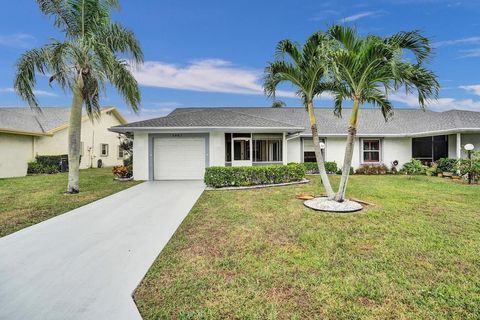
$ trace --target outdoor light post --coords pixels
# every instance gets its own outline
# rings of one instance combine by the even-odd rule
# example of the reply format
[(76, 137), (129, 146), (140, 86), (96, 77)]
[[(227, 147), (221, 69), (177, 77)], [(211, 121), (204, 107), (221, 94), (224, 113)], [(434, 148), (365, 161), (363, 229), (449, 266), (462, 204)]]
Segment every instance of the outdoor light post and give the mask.
[(472, 144), (466, 144), (464, 147), (465, 150), (467, 151), (468, 155), (470, 169), (468, 175), (468, 181), (470, 185), (472, 182), (472, 172), (471, 174), (472, 167), (472, 163), (471, 158), (472, 150), (474, 150), (474, 145)]

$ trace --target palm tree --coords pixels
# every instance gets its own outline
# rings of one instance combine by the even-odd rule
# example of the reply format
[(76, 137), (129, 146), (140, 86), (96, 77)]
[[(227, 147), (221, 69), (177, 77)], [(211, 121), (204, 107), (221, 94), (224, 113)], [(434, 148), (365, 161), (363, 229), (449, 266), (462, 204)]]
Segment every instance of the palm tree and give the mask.
[[(119, 8), (118, 0), (37, 0), (40, 10), (46, 15), (53, 18), (55, 26), (64, 33), (64, 40), (52, 40), (43, 47), (27, 51), (22, 55), (17, 64), (17, 71), (14, 86), (17, 92), (32, 108), (40, 110), (33, 89), (36, 83), (36, 73), (51, 75), (49, 83), (55, 81), (63, 90), (72, 92), (73, 96), (70, 115), (68, 136), (69, 146), (69, 172), (67, 193), (79, 193), (79, 170), (82, 109), (85, 107), (86, 113), (92, 120), (100, 115), (100, 96), (106, 89), (107, 82), (114, 86), (123, 97), (125, 101), (136, 113), (139, 109), (140, 93), (137, 82), (130, 71), (131, 65), (143, 63), (143, 54), (138, 41), (133, 33), (117, 23), (111, 21), (111, 10)], [(130, 58), (130, 62), (124, 58)]]
[[(343, 99), (353, 100), (353, 105), (350, 118), (341, 180), (335, 200), (340, 202), (344, 200), (352, 159), (355, 139), (357, 131), (359, 110), (364, 103), (368, 103), (380, 109), (386, 121), (393, 115), (393, 107), (388, 95), (389, 91), (394, 91), (404, 88), (407, 93), (417, 93), (420, 107), (425, 108), (429, 99), (436, 99), (438, 95), (439, 85), (436, 74), (424, 67), (424, 63), (431, 54), (431, 46), (429, 40), (417, 31), (407, 32), (400, 32), (389, 37), (370, 36), (359, 37), (355, 29), (347, 26), (333, 26), (326, 32), (333, 41), (333, 49), (331, 59), (331, 68), (335, 82), (334, 94), (335, 98), (335, 113), (341, 117)], [(407, 51), (413, 58), (413, 63), (406, 55)]]
[(328, 72), (324, 58), (329, 47), (328, 40), (325, 34), (317, 32), (310, 36), (302, 47), (289, 40), (282, 40), (277, 44), (275, 61), (268, 64), (265, 70), (264, 86), (264, 90), (267, 95), (275, 100), (275, 93), (278, 85), (285, 82), (292, 84), (297, 90), (297, 95), (301, 98), (309, 116), (314, 147), (319, 172), (328, 197), (332, 199), (335, 195), (332, 188), (325, 168), (324, 159), (321, 151), (316, 118), (314, 107), (314, 98), (324, 92), (324, 88), (325, 78)]

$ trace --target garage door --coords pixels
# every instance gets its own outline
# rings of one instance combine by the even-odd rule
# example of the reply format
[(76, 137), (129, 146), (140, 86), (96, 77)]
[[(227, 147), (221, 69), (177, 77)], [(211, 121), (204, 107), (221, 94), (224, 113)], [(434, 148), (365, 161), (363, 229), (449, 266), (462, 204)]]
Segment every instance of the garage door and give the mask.
[(190, 180), (203, 179), (205, 168), (205, 138), (199, 138), (194, 137), (190, 138), (158, 138), (154, 139), (154, 180)]

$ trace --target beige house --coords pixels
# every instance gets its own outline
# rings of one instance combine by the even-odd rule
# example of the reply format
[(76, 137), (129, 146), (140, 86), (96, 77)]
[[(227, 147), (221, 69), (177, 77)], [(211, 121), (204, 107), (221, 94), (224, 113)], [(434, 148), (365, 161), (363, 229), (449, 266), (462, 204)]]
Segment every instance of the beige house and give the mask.
[[(68, 153), (68, 124), (70, 108), (51, 108), (43, 108), (41, 113), (33, 111), (29, 108), (0, 108), (0, 178), (22, 176), (26, 175), (28, 162), (34, 160), (36, 155), (62, 155)], [(106, 166), (114, 166), (122, 163), (124, 155), (119, 146), (120, 142), (119, 135), (108, 130), (110, 127), (127, 123), (126, 121), (115, 107), (103, 108), (100, 117), (92, 122), (87, 116), (83, 116), (81, 139), (82, 143), (81, 150), (82, 157), (80, 167), (82, 168), (97, 167), (99, 159)]]

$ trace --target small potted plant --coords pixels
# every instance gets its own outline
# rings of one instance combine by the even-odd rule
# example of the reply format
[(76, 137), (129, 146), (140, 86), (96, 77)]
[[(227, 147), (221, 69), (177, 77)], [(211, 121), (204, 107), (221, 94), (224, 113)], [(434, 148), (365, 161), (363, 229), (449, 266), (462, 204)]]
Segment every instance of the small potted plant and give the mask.
[(112, 170), (113, 174), (115, 178), (113, 179), (120, 181), (129, 181), (133, 179), (133, 173), (132, 166), (130, 165), (126, 166), (122, 165), (118, 166), (114, 166)]

